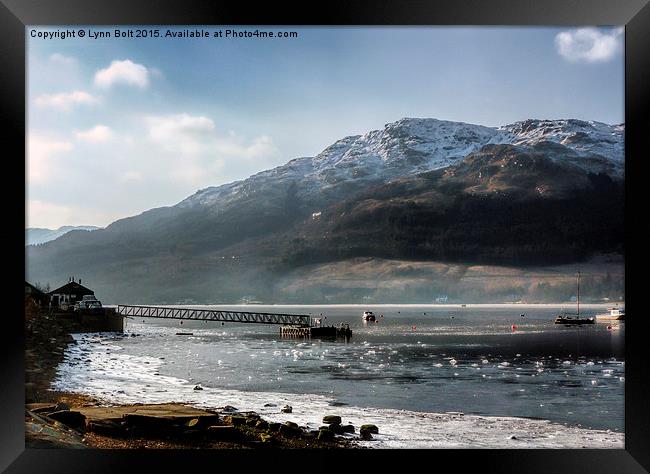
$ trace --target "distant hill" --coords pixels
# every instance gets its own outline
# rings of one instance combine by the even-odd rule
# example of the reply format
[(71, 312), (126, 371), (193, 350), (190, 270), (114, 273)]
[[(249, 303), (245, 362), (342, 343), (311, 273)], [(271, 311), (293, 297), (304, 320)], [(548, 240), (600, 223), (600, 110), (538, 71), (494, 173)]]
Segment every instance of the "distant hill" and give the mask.
[[(360, 268), (409, 269), (407, 262), (419, 262), (414, 268), (464, 268), (478, 265), (516, 269), (548, 267), (563, 268), (609, 254), (607, 270), (594, 264), (593, 294), (607, 296), (621, 293), (618, 279), (623, 251), (624, 165), (623, 140), (624, 126), (576, 120), (529, 120), (497, 128), (441, 120), (407, 118), (386, 125), (383, 129), (341, 139), (316, 156), (293, 159), (286, 164), (233, 183), (203, 189), (174, 206), (153, 209), (92, 232), (71, 232), (43, 245), (28, 247), (28, 279), (55, 284), (72, 273), (83, 278), (104, 300), (118, 302), (238, 302), (246, 296), (267, 302), (363, 302), (369, 298), (399, 300), (400, 271), (367, 275), (372, 291), (349, 286), (344, 275), (359, 275)], [(437, 287), (461, 297), (454, 289), (456, 270), (438, 275), (417, 270), (430, 279), (401, 294), (411, 302), (432, 302)], [(481, 283), (479, 288), (462, 287), (480, 301), (526, 292), (519, 285), (503, 280), (497, 293)], [(532, 291), (537, 299), (557, 297), (561, 289)], [(307, 283), (326, 274), (328, 283), (321, 292)], [(395, 263), (371, 266), (367, 259)]]
[(26, 245), (36, 245), (51, 241), (69, 232), (74, 230), (93, 231), (98, 229), (101, 227), (91, 226), (63, 226), (57, 229), (37, 228), (27, 228), (25, 231), (25, 239)]

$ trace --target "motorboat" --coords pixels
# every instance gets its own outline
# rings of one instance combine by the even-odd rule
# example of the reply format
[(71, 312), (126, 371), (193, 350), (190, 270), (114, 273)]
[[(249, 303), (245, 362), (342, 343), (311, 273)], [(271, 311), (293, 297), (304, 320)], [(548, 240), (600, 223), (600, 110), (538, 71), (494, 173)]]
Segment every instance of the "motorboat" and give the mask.
[(610, 321), (625, 321), (625, 308), (613, 307), (608, 309), (608, 313), (599, 314), (595, 315), (597, 320)]
[(374, 322), (376, 321), (376, 317), (372, 311), (365, 311), (362, 317), (363, 321), (370, 322)]

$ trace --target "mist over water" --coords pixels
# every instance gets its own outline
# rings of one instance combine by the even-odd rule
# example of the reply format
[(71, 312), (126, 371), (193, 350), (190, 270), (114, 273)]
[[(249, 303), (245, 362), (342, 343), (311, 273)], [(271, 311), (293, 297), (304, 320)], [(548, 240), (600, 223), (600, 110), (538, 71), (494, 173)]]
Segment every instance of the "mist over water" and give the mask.
[[(323, 326), (348, 322), (354, 332), (350, 342), (280, 338), (279, 326), (246, 324), (151, 319), (127, 319), (125, 333), (137, 337), (101, 338), (75, 349), (60, 369), (57, 383), (60, 388), (91, 392), (108, 399), (140, 401), (177, 401), (189, 399), (193, 385), (228, 392), (229, 404), (237, 406), (239, 393), (242, 403), (254, 395), (260, 409), (265, 399), (308, 395), (332, 407), (360, 407), (435, 413), (460, 412), (467, 414), (537, 418), (579, 427), (624, 432), (624, 323), (601, 323), (579, 327), (568, 327), (552, 324), (559, 307), (408, 307), (256, 306), (243, 307), (222, 307), (218, 308), (303, 314), (322, 317)], [(374, 310), (378, 323), (364, 323), (360, 316), (365, 309)], [(217, 406), (222, 400), (203, 398), (201, 404)], [(599, 311), (586, 309), (586, 316)], [(175, 335), (179, 332), (190, 332), (194, 335)]]

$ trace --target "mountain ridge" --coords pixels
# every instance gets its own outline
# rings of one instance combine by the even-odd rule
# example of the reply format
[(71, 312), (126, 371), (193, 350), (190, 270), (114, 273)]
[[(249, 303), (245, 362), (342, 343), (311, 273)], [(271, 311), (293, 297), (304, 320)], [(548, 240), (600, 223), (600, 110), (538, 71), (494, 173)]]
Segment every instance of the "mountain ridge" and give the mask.
[(92, 231), (100, 229), (98, 226), (74, 226), (66, 225), (58, 228), (59, 229), (37, 228), (27, 228), (25, 231), (25, 237), (26, 245), (37, 245), (54, 240), (67, 233), (75, 230)]
[[(255, 174), (246, 179), (200, 190), (173, 206), (157, 208), (118, 221), (93, 233), (72, 233), (28, 251), (28, 273), (35, 281), (52, 279), (59, 275), (90, 273), (103, 286), (127, 295), (151, 293), (167, 299), (178, 292), (210, 287), (228, 301), (243, 295), (263, 293), (266, 299), (275, 294), (270, 283), (304, 265), (355, 258), (426, 259), (454, 262), (473, 261), (485, 264), (539, 264), (546, 256), (552, 264), (573, 263), (601, 253), (621, 253), (622, 241), (598, 220), (599, 213), (618, 216), (624, 182), (623, 126), (572, 120), (518, 122), (499, 128), (430, 119), (404, 118), (386, 125), (383, 129), (344, 137), (313, 157), (295, 158), (278, 167)], [(511, 235), (489, 220), (492, 214), (497, 221), (520, 232)], [(597, 230), (602, 239), (585, 240), (589, 229)], [(160, 272), (168, 277), (161, 290)], [(567, 211), (567, 217), (551, 215)], [(349, 212), (345, 218), (335, 213)]]

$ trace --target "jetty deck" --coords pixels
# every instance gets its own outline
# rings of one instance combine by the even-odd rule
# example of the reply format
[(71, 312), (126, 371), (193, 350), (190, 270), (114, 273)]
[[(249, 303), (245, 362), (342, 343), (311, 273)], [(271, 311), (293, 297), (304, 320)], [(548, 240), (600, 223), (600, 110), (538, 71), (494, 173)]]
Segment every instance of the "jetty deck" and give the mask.
[(344, 337), (349, 340), (352, 333), (349, 327), (321, 327), (317, 318), (312, 319), (311, 315), (279, 313), (230, 311), (201, 308), (173, 307), (141, 305), (117, 305), (116, 313), (125, 317), (134, 317), (206, 321), (242, 323), (271, 324), (281, 325), (281, 337), (300, 338), (318, 337), (331, 338)]

